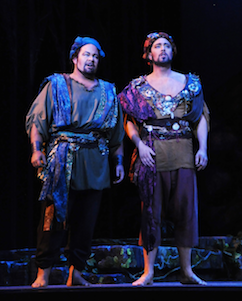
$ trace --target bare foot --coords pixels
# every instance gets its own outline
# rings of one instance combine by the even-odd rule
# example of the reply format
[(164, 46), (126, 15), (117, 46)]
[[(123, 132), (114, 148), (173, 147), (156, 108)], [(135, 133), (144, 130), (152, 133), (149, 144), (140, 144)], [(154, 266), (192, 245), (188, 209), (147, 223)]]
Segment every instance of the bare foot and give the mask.
[(206, 282), (201, 279), (193, 273), (190, 275), (184, 275), (183, 273), (180, 279), (180, 282), (183, 284), (188, 284), (201, 285), (206, 286), (207, 284)]
[(51, 267), (50, 267), (46, 269), (44, 269), (38, 268), (37, 278), (36, 279), (32, 284), (31, 286), (34, 288), (44, 287), (48, 286), (50, 271), (51, 271)]
[(139, 279), (132, 283), (133, 286), (139, 286), (152, 285), (153, 283), (153, 274), (148, 274), (144, 273)]
[(73, 284), (72, 283), (73, 279), (73, 275), (74, 267), (72, 264), (69, 268), (69, 274), (66, 284), (68, 286), (72, 286)]
[(69, 276), (66, 285), (69, 286), (77, 285), (86, 286), (90, 286), (91, 284), (91, 283), (85, 280), (81, 275), (82, 275), (81, 272), (80, 272), (74, 268), (73, 264), (69, 269)]

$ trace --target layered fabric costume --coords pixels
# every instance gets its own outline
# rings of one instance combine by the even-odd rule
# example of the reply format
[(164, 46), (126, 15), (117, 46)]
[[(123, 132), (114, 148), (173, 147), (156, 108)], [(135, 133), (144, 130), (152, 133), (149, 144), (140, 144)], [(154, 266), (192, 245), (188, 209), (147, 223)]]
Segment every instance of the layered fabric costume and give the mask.
[[(190, 73), (186, 77), (186, 84), (184, 89), (174, 97), (162, 94), (149, 85), (144, 75), (134, 80), (118, 95), (125, 115), (125, 121), (129, 120), (138, 126), (140, 135), (142, 141), (156, 152), (156, 164), (152, 167), (144, 166), (139, 158), (137, 147), (133, 152), (130, 170), (130, 176), (132, 181), (138, 185), (140, 195), (143, 205), (143, 213), (146, 217), (146, 229), (142, 232), (143, 240), (143, 245), (148, 252), (152, 250), (156, 244), (156, 230), (154, 216), (154, 196), (156, 184), (157, 171), (166, 172), (177, 170), (181, 168), (190, 169), (194, 169), (194, 160), (192, 152), (192, 141), (193, 129), (199, 121), (203, 112), (208, 121), (208, 110), (203, 98), (202, 86), (198, 77)], [(189, 158), (184, 158), (188, 155), (182, 153), (182, 148), (190, 152)], [(170, 152), (177, 149), (177, 154), (170, 156)]]
[[(108, 154), (109, 150), (105, 138), (98, 133), (103, 129), (107, 130), (116, 127), (118, 111), (117, 98), (115, 98), (114, 86), (105, 81), (99, 80), (101, 88), (101, 99), (93, 119), (92, 126), (93, 127), (89, 133), (74, 133), (69, 130), (68, 132), (62, 131), (58, 131), (51, 136), (50, 146), (51, 150), (48, 156), (47, 165), (38, 175), (43, 182), (43, 187), (39, 199), (44, 200), (48, 199), (53, 201), (56, 211), (56, 217), (58, 222), (62, 222), (65, 220), (69, 188), (70, 184), (73, 160), (73, 154), (81, 147), (98, 147), (102, 155)], [(67, 85), (69, 78), (65, 75), (55, 74), (45, 79), (44, 84), (50, 80), (52, 88), (52, 96), (54, 104), (53, 117), (57, 128), (64, 128), (71, 125), (71, 100), (70, 85), (69, 90)], [(86, 128), (85, 132), (88, 132)]]
[(29, 137), (33, 123), (45, 141), (45, 150), (47, 157), (47, 165), (37, 175), (44, 182), (39, 199), (43, 202), (42, 215), (38, 230), (37, 252), (36, 257), (37, 266), (44, 269), (52, 265), (58, 257), (59, 251), (63, 241), (64, 231), (67, 222), (69, 233), (69, 250), (68, 255), (70, 265), (74, 265), (80, 271), (84, 268), (86, 260), (90, 253), (91, 241), (102, 196), (103, 189), (110, 187), (110, 174), (109, 159), (121, 144), (124, 136), (122, 109), (116, 95), (115, 85), (99, 79), (96, 85), (90, 90), (80, 83), (70, 78), (69, 74), (54, 74), (44, 80), (39, 94), (33, 103), (27, 115), (26, 122), (27, 133)]

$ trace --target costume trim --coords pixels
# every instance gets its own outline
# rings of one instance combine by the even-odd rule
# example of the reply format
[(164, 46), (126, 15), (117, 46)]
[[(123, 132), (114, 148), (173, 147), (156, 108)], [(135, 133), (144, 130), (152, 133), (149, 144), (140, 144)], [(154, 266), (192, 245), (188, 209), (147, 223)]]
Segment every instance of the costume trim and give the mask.
[(175, 118), (173, 119), (167, 118), (163, 119), (148, 120), (148, 121), (143, 123), (142, 131), (141, 132), (141, 136), (142, 140), (145, 139), (165, 140), (169, 140), (174, 139), (178, 140), (181, 139), (187, 139), (192, 138), (192, 130), (190, 126), (189, 127), (189, 122), (180, 118)]
[(165, 95), (156, 90), (151, 86), (149, 84), (146, 79), (146, 76), (141, 76), (138, 78), (133, 80), (130, 85), (134, 89), (138, 90), (139, 94), (142, 95), (145, 101), (150, 100), (154, 103), (153, 104), (152, 108), (157, 108), (162, 116), (170, 115), (171, 118), (174, 118), (174, 112), (178, 106), (184, 101), (187, 108), (187, 102), (190, 102), (192, 106), (191, 113), (183, 115), (190, 121), (194, 123), (198, 120), (202, 112), (203, 107), (203, 103), (197, 101), (193, 99), (202, 92), (202, 88), (199, 77), (193, 74), (189, 73), (186, 77), (187, 79), (186, 84), (183, 90), (178, 93), (175, 97), (169, 95)]

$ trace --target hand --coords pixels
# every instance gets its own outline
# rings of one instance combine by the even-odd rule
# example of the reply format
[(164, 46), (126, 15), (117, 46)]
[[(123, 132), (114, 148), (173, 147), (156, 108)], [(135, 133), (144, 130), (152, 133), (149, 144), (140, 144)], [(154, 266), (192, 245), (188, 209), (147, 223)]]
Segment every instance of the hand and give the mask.
[(32, 155), (31, 160), (31, 164), (32, 162), (33, 167), (37, 168), (42, 167), (45, 165), (46, 165), (47, 161), (46, 163), (46, 158), (44, 154), (40, 151), (35, 151)]
[(140, 139), (138, 146), (139, 156), (140, 158), (142, 163), (146, 166), (153, 167), (155, 163), (155, 161), (152, 156), (154, 156), (156, 155), (154, 151), (148, 146), (146, 146)]
[(116, 180), (113, 181), (114, 184), (120, 183), (124, 178), (124, 174), (125, 174), (123, 165), (117, 165), (116, 168)]
[(195, 157), (195, 164), (197, 168), (198, 171), (203, 170), (206, 168), (208, 160), (207, 153), (208, 152), (199, 149)]

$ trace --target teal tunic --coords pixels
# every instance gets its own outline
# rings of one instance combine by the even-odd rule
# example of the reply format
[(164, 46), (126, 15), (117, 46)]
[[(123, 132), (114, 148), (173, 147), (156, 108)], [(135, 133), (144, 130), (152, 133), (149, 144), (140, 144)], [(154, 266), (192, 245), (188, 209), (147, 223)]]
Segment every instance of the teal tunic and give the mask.
[[(102, 155), (98, 147), (94, 148), (81, 148), (75, 152), (72, 170), (71, 184), (71, 188), (77, 190), (83, 190), (90, 189), (101, 190), (110, 187), (110, 172), (108, 155)], [(89, 90), (83, 85), (71, 79), (72, 100), (71, 123), (73, 128), (91, 129), (93, 118), (101, 97), (101, 88), (99, 83), (91, 90)], [(57, 131), (57, 128), (53, 118), (53, 104), (51, 84), (50, 81), (43, 89), (33, 103), (26, 117), (26, 127), (29, 137), (32, 125), (35, 124), (44, 141), (48, 143), (51, 136), (53, 134)], [(110, 155), (112, 156), (115, 151), (120, 145), (124, 136), (122, 109), (119, 103), (117, 121), (116, 125), (113, 129), (103, 130), (109, 142)], [(47, 153), (49, 150), (47, 147)]]

